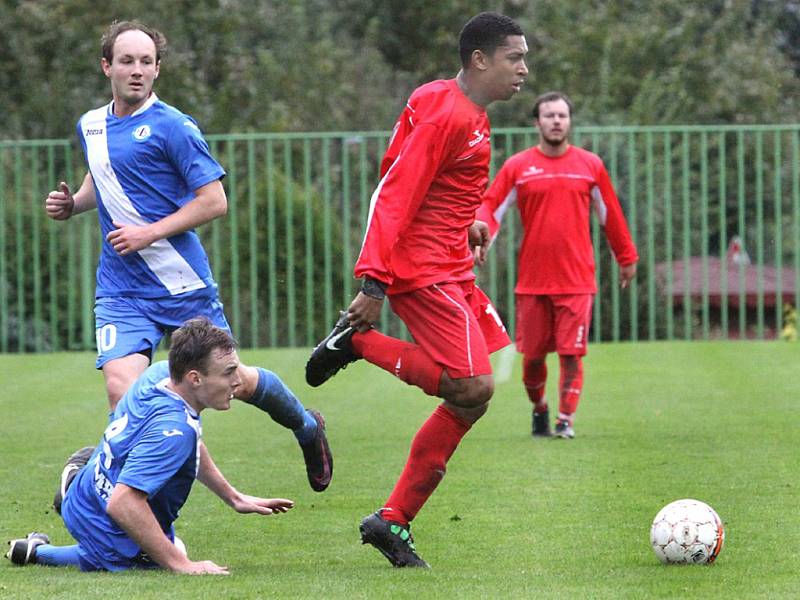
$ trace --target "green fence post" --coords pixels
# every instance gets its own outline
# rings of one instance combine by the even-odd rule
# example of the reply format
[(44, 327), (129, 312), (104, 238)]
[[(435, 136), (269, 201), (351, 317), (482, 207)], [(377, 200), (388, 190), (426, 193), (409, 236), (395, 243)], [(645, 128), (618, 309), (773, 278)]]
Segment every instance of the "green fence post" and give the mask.
[(25, 351), (24, 343), (27, 335), (25, 323), (25, 301), (24, 297), (25, 287), (25, 243), (23, 213), (24, 204), (22, 200), (23, 194), (23, 180), (22, 147), (16, 146), (14, 156), (14, 194), (16, 239), (15, 250), (15, 256), (17, 269), (16, 278), (17, 292), (16, 313), (18, 337), (17, 349), (20, 353)]
[(305, 193), (305, 209), (304, 213), (305, 237), (305, 280), (306, 336), (306, 346), (312, 346), (316, 343), (313, 317), (314, 313), (315, 296), (314, 265), (313, 206), (312, 182), (311, 173), (311, 151), (309, 138), (304, 138), (303, 143), (303, 178)]
[(265, 170), (267, 181), (267, 239), (268, 291), (268, 312), (269, 316), (268, 337), (268, 343), (270, 347), (275, 347), (278, 343), (278, 310), (277, 289), (278, 285), (277, 262), (276, 192), (275, 187), (274, 149), (272, 139), (268, 139), (266, 143)]
[(342, 308), (346, 307), (352, 298), (353, 277), (349, 274), (352, 267), (351, 250), (351, 232), (352, 222), (350, 204), (350, 163), (349, 146), (345, 137), (340, 137), (341, 150), (342, 204), (342, 242), (341, 271), (343, 284), (342, 289)]
[(727, 202), (726, 198), (727, 192), (726, 143), (726, 136), (724, 131), (720, 131), (718, 141), (719, 163), (719, 188), (718, 192), (719, 210), (718, 226), (720, 233), (720, 246), (718, 252), (720, 263), (720, 316), (723, 339), (729, 339), (728, 291), (728, 272), (727, 249), (728, 244), (727, 233)]
[(256, 168), (255, 157), (255, 142), (252, 138), (247, 140), (246, 148), (247, 154), (248, 216), (249, 222), (248, 227), (249, 263), (249, 274), (250, 292), (249, 296), (250, 306), (250, 347), (259, 347), (259, 312), (258, 291), (259, 287), (258, 266), (257, 222)]
[(284, 168), (286, 184), (285, 190), (286, 210), (285, 224), (286, 228), (286, 269), (287, 273), (286, 288), (287, 303), (288, 347), (295, 347), (297, 342), (296, 329), (296, 297), (295, 261), (294, 214), (294, 173), (291, 141), (287, 138), (284, 142)]
[(655, 166), (653, 142), (653, 132), (649, 130), (646, 134), (646, 184), (647, 210), (646, 219), (647, 245), (647, 262), (648, 274), (647, 287), (648, 309), (648, 327), (647, 338), (652, 341), (656, 339), (656, 315), (657, 309), (655, 279), (655, 236), (654, 209), (655, 205), (654, 176)]
[(9, 352), (9, 293), (7, 281), (7, 234), (8, 228), (7, 221), (6, 178), (5, 153), (4, 148), (0, 145), (0, 350), (4, 353)]
[(31, 227), (33, 283), (34, 303), (33, 321), (34, 335), (34, 348), (36, 352), (43, 352), (42, 278), (41, 265), (40, 238), (41, 234), (40, 197), (41, 192), (40, 183), (39, 145), (32, 147), (31, 183), (28, 201), (31, 205)]
[(323, 190), (323, 206), (324, 230), (323, 234), (324, 242), (324, 305), (326, 318), (330, 319), (334, 313), (333, 300), (333, 283), (332, 270), (333, 266), (332, 247), (331, 199), (330, 172), (330, 138), (325, 138), (322, 143)]
[(777, 130), (773, 132), (774, 138), (774, 220), (775, 278), (775, 335), (779, 337), (783, 324), (783, 250), (782, 219), (782, 162), (781, 133)]
[(757, 283), (757, 333), (758, 339), (764, 339), (765, 316), (764, 311), (764, 262), (765, 258), (763, 229), (764, 221), (763, 144), (763, 130), (756, 130), (756, 261)]
[[(745, 153), (744, 134), (740, 129), (737, 134), (737, 217), (738, 235), (744, 249), (747, 239), (745, 217), (745, 196), (746, 192), (745, 179)], [(739, 335), (740, 339), (744, 339), (747, 335), (746, 328), (746, 311), (747, 313), (745, 286), (745, 266), (744, 261), (740, 261), (738, 267)]]
[(700, 234), (702, 269), (702, 334), (704, 340), (708, 340), (710, 336), (709, 278), (708, 218), (709, 205), (708, 188), (708, 136), (706, 131), (701, 131), (700, 164), (701, 170), (700, 219), (701, 223)]
[(684, 295), (683, 301), (684, 313), (684, 339), (688, 340), (692, 339), (692, 332), (693, 310), (690, 290), (691, 282), (691, 246), (690, 242), (691, 238), (690, 191), (690, 148), (688, 131), (684, 130), (682, 137), (682, 206), (683, 228), (683, 251), (684, 271), (683, 275)]
[(674, 288), (673, 279), (673, 223), (672, 202), (673, 196), (672, 191), (673, 187), (672, 172), (672, 144), (670, 131), (666, 131), (664, 135), (664, 166), (664, 212), (665, 234), (665, 304), (666, 340), (674, 340), (674, 305), (673, 292)]
[[(630, 131), (628, 137), (628, 166), (630, 197), (630, 226), (633, 239), (637, 241), (638, 235), (638, 214), (637, 204), (638, 200), (637, 191), (637, 165), (635, 147), (635, 135), (634, 131)], [(629, 286), (630, 292), (630, 314), (631, 336), (631, 341), (638, 341), (638, 282), (634, 279)]]

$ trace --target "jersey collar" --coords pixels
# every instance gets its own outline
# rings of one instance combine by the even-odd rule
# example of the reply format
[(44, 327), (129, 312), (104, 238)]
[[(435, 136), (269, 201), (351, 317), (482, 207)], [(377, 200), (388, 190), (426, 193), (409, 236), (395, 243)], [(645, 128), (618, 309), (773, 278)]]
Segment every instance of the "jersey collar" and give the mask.
[[(142, 113), (151, 107), (154, 103), (158, 101), (158, 98), (154, 91), (150, 95), (142, 106), (129, 116), (130, 117), (136, 116)], [(108, 105), (108, 114), (112, 116), (114, 115), (114, 101), (112, 100)]]
[(199, 417), (197, 411), (188, 404), (183, 397), (167, 386), (170, 381), (170, 377), (166, 377), (156, 384), (156, 388), (170, 397), (184, 404), (188, 412), (194, 417)]

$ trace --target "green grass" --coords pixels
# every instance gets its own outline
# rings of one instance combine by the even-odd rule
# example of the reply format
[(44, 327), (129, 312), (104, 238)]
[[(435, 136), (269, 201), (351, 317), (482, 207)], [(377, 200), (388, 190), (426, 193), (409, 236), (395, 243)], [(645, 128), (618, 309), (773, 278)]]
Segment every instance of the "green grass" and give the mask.
[[(305, 350), (243, 351), (245, 362), (266, 365), (282, 375), (310, 406), (319, 407), (326, 415), (336, 465), (333, 483), (325, 494), (315, 494), (307, 487), (301, 455), (291, 435), (253, 408), (238, 404), (228, 413), (204, 412), (204, 439), (230, 481), (247, 493), (294, 498), (298, 506), (290, 514), (265, 518), (237, 515), (198, 484), (176, 525), (193, 559), (210, 559), (230, 567), (231, 577), (180, 577), (161, 572), (91, 573), (41, 567), (16, 568), (0, 562), (0, 598), (30, 598), (46, 592), (46, 598), (449, 598), (797, 598), (800, 551), (800, 415), (797, 370), (800, 344), (739, 342), (594, 345), (588, 357), (585, 390), (573, 441), (531, 439), (530, 410), (521, 388), (518, 357), (509, 381), (499, 384), (489, 413), (469, 434), (449, 464), (448, 475), (413, 524), (418, 550), (434, 566), (431, 571), (394, 570), (373, 548), (359, 545), (357, 522), (384, 502), (404, 463), (411, 438), (436, 402), (368, 364), (357, 363), (320, 389), (310, 390), (301, 379)], [(102, 379), (88, 354), (0, 356), (0, 540), (37, 530), (46, 531), (58, 545), (72, 541), (49, 503), (64, 458), (77, 447), (97, 441), (106, 421)], [(709, 567), (665, 567), (658, 563), (648, 544), (649, 524), (666, 502), (690, 496), (712, 504), (727, 526), (727, 542), (716, 564)], [(555, 398), (556, 361), (550, 363), (549, 398)]]

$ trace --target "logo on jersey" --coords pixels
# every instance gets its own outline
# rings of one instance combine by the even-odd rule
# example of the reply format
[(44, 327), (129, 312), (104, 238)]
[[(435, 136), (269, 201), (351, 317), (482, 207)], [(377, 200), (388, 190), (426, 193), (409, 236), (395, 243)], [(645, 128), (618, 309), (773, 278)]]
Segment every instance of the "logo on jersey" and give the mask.
[(483, 140), (485, 136), (482, 132), (478, 130), (474, 130), (473, 134), (476, 136), (476, 137), (468, 142), (468, 146), (471, 148), (478, 144), (479, 143)]
[(105, 132), (103, 128), (93, 128), (91, 129), (87, 129), (85, 135), (88, 136), (97, 135), (101, 135)]
[(183, 435), (182, 431), (178, 429), (172, 429), (171, 431), (163, 430), (162, 432), (165, 437), (170, 437), (178, 435)]
[(526, 169), (522, 174), (522, 177), (528, 176), (532, 176), (536, 175), (541, 174), (545, 171), (544, 170), (533, 165), (532, 165)]
[(145, 124), (138, 127), (133, 131), (132, 136), (135, 141), (144, 141), (148, 139), (151, 135), (151, 131), (150, 126)]

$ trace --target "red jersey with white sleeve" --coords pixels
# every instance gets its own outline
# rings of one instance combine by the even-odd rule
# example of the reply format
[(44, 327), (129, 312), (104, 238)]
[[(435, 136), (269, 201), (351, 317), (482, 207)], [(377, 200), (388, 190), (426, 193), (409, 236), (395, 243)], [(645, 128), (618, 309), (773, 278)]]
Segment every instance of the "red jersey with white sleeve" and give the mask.
[(381, 166), (381, 180), (372, 196), (364, 241), (354, 271), (357, 278), (366, 276), (388, 284), (388, 294), (400, 294), (437, 283), (467, 281), (475, 278), (467, 230), (473, 222), (488, 181), (490, 150), (490, 125), (485, 110), (471, 101), (453, 80), (433, 81), (420, 87), (413, 92), (395, 127)]
[(492, 238), (496, 237), (503, 215), (515, 202), (519, 210), (524, 231), (519, 254), (516, 294), (575, 294), (596, 293), (595, 264), (590, 228), (590, 206), (594, 209), (618, 264), (624, 266), (637, 262), (638, 255), (617, 197), (604, 164), (595, 153), (570, 145), (563, 155), (551, 158), (534, 147), (514, 155), (505, 162), (484, 198), (476, 217), (489, 225)]

